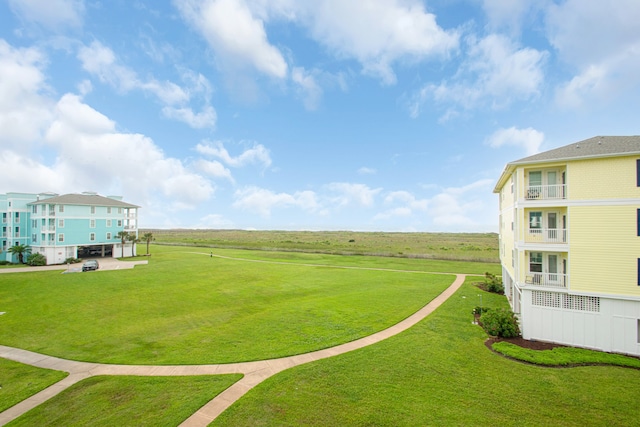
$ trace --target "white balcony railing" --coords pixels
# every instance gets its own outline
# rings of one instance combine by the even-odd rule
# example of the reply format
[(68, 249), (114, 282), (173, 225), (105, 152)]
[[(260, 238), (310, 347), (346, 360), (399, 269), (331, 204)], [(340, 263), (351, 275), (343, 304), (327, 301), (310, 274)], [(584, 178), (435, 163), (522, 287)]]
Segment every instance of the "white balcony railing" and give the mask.
[(566, 184), (560, 184), (556, 185), (545, 185), (529, 186), (526, 190), (525, 198), (528, 200), (537, 200), (560, 199), (566, 199)]
[(567, 229), (552, 229), (544, 228), (534, 229), (528, 228), (526, 232), (525, 239), (525, 243), (567, 243)]
[(531, 285), (544, 287), (565, 288), (567, 287), (568, 280), (568, 276), (566, 274), (556, 273), (550, 273), (528, 272), (525, 281), (526, 285)]

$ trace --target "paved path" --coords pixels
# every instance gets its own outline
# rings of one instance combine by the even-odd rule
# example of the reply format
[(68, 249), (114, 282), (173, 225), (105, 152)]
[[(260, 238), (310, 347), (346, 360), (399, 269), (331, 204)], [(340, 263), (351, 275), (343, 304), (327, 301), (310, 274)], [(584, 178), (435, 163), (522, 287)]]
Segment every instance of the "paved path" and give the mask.
[(467, 276), (459, 274), (449, 287), (419, 311), (397, 324), (367, 337), (333, 347), (304, 354), (274, 359), (250, 362), (224, 364), (159, 366), (137, 365), (115, 365), (72, 361), (5, 346), (0, 346), (0, 357), (37, 367), (67, 372), (69, 376), (55, 384), (8, 409), (0, 414), (0, 426), (4, 425), (76, 383), (91, 376), (102, 375), (167, 376), (212, 375), (235, 373), (244, 374), (243, 378), (217, 396), (181, 424), (183, 427), (206, 426), (231, 405), (251, 389), (273, 375), (292, 367), (345, 353), (374, 344), (399, 333), (413, 326), (430, 314), (459, 289)]
[[(50, 271), (59, 270), (65, 272), (82, 272), (82, 263), (75, 263), (77, 264), (63, 265), (55, 265), (31, 267), (1, 268), (0, 270), (0, 274), (13, 273), (19, 273), (45, 271)], [(89, 258), (83, 260), (96, 259), (99, 263), (100, 267), (98, 271), (103, 270), (131, 269), (138, 265), (148, 264), (148, 260), (126, 261), (122, 261), (115, 258)]]

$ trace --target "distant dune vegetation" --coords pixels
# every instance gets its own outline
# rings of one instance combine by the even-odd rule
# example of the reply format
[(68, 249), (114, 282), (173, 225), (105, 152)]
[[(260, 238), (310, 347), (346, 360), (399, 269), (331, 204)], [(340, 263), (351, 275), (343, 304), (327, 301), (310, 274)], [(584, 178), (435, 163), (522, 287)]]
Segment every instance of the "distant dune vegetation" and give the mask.
[(498, 235), (494, 233), (471, 233), (379, 232), (323, 231), (263, 231), (196, 229), (140, 229), (141, 234), (151, 232), (155, 238), (155, 243), (160, 244), (188, 245), (219, 248), (252, 249), (354, 255), (364, 255), (489, 262), (499, 262), (498, 245)]

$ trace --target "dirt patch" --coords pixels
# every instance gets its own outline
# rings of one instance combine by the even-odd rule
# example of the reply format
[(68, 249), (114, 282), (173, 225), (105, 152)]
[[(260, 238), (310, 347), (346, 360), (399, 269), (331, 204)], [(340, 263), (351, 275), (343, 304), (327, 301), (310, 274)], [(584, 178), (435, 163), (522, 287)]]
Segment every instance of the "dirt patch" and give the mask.
[(492, 347), (492, 343), (505, 341), (521, 347), (533, 350), (549, 350), (558, 347), (566, 347), (566, 346), (559, 344), (538, 341), (532, 340), (527, 340), (521, 337), (511, 338), (505, 338), (491, 337), (485, 341), (485, 345), (491, 350), (493, 351)]

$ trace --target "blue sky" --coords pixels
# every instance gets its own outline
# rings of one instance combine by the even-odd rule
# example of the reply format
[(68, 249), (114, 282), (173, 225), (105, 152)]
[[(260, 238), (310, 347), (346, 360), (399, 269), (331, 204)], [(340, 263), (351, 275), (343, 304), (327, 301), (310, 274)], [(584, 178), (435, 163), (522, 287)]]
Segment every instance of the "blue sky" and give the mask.
[(126, 201), (140, 205), (140, 227), (388, 231), (497, 231), (497, 199), (492, 190), (506, 162), (598, 135), (637, 135), (640, 122), (640, 2), (634, 0), (513, 1), (509, 0), (318, 0), (310, 2), (291, 0), (0, 0), (0, 192), (94, 192), (104, 195), (122, 195)]

